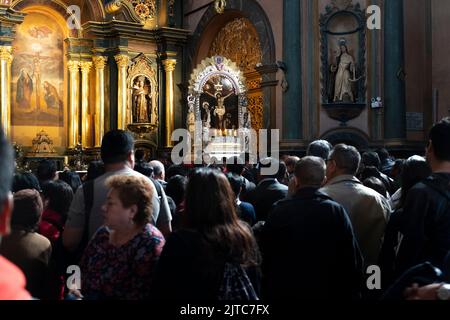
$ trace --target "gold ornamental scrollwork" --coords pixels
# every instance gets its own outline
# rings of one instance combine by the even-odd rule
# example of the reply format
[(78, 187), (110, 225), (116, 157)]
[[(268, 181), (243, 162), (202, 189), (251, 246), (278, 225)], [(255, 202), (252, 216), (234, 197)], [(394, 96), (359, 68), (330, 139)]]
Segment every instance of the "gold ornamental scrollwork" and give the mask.
[(262, 52), (258, 35), (255, 28), (249, 20), (245, 18), (238, 18), (227, 24), (218, 33), (210, 49), (209, 56), (219, 55), (227, 58), (235, 62), (240, 69), (245, 72), (254, 71), (256, 66), (262, 62)]
[(120, 54), (114, 57), (116, 62), (119, 67), (120, 68), (127, 67), (130, 59), (128, 55)]
[(9, 64), (11, 64), (13, 59), (12, 52), (12, 47), (10, 46), (0, 46), (0, 60), (4, 60), (5, 61)]
[(94, 56), (92, 59), (96, 70), (97, 69), (104, 69), (106, 65), (107, 61), (107, 57), (99, 56)]
[(214, 5), (215, 11), (219, 14), (223, 14), (225, 10), (226, 6), (227, 5), (226, 0), (216, 0), (214, 1)]
[(154, 0), (131, 0), (131, 3), (137, 16), (138, 16), (142, 23), (146, 23), (149, 20), (151, 20), (155, 18), (157, 14), (156, 5), (156, 1)]

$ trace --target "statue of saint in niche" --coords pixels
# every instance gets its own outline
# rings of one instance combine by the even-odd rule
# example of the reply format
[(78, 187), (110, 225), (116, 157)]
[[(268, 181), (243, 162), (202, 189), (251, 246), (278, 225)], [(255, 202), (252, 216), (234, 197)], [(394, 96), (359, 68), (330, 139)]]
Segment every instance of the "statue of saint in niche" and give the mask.
[(331, 72), (336, 74), (334, 84), (334, 93), (333, 102), (355, 102), (355, 96), (353, 92), (353, 83), (357, 82), (356, 75), (356, 68), (354, 58), (349, 54), (347, 45), (344, 41), (340, 41), (340, 54), (336, 58), (336, 64), (331, 65)]
[(150, 123), (151, 121), (152, 106), (151, 97), (152, 99), (150, 84), (147, 78), (143, 76), (140, 76), (134, 81), (133, 86), (132, 104), (133, 120), (134, 123)]

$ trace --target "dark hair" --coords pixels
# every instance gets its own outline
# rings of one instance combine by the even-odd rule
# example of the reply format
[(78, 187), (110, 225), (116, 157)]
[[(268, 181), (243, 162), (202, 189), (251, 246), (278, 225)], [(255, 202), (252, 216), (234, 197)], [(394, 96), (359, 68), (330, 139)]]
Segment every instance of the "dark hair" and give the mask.
[(38, 180), (34, 174), (30, 172), (25, 172), (21, 173), (16, 173), (13, 178), (12, 191), (14, 193), (22, 190), (29, 189), (33, 189), (39, 191), (41, 190), (40, 184)]
[(137, 149), (135, 152), (135, 158), (136, 162), (141, 161), (145, 161), (144, 156), (145, 158), (145, 151), (141, 149)]
[(368, 167), (364, 167), (364, 169), (360, 172), (359, 177), (360, 180), (363, 181), (372, 177), (374, 177), (380, 179), (381, 179), (381, 174), (377, 168), (373, 166), (366, 166)]
[(313, 157), (310, 156), (302, 158), (300, 161), (298, 161), (295, 167), (295, 175), (302, 185), (306, 186), (310, 186), (319, 187), (321, 186), (325, 178), (326, 172), (326, 165), (323, 159), (319, 157)]
[(134, 205), (136, 205), (138, 209), (136, 214), (132, 220), (138, 225), (144, 225), (149, 223), (153, 210), (152, 202), (153, 196), (153, 188), (150, 181), (147, 178), (139, 176), (116, 176), (109, 177), (106, 181), (107, 187), (116, 190), (119, 198), (124, 208), (129, 208)]
[(382, 148), (377, 150), (376, 151), (376, 152), (378, 155), (381, 162), (382, 162), (389, 158), (389, 153), (386, 148)]
[(104, 164), (102, 161), (93, 161), (89, 163), (89, 164), (87, 172), (86, 181), (94, 180), (99, 177), (103, 175), (105, 173), (105, 169)]
[(54, 181), (49, 181), (43, 184), (42, 189), (42, 196), (49, 201), (48, 208), (58, 213), (62, 216), (65, 222), (74, 194), (73, 190), (71, 186), (65, 182), (61, 180), (56, 180)]
[(171, 178), (178, 175), (186, 177), (188, 174), (189, 169), (185, 167), (182, 165), (172, 165), (167, 169), (166, 174), (166, 178), (168, 182), (170, 179)]
[(370, 166), (380, 169), (381, 165), (381, 161), (377, 153), (375, 152), (364, 152), (362, 156), (362, 160), (361, 160), (365, 167), (366, 166)]
[(238, 197), (241, 191), (243, 183), (243, 180), (241, 176), (231, 172), (226, 175), (234, 194), (235, 194), (236, 199)]
[(244, 159), (236, 156), (227, 161), (230, 162), (226, 164), (227, 171), (234, 174), (241, 175), (242, 175), (243, 171), (245, 167), (245, 163)]
[(442, 119), (439, 123), (435, 124), (430, 131), (429, 139), (430, 139), (433, 147), (434, 153), (437, 159), (441, 161), (450, 161), (450, 117), (445, 117), (447, 118)]
[(192, 229), (198, 231), (214, 246), (214, 253), (223, 253), (230, 262), (238, 263), (242, 265), (255, 265), (259, 263), (259, 255), (255, 239), (248, 226), (240, 221), (236, 212), (235, 196), (225, 175), (216, 170), (212, 170), (208, 168), (201, 168), (193, 171), (190, 176), (186, 192), (185, 225), (188, 229)]
[(36, 176), (38, 179), (40, 183), (50, 180), (54, 179), (56, 175), (57, 170), (56, 163), (54, 160), (45, 159), (40, 161), (38, 166), (36, 170)]
[(380, 194), (384, 197), (388, 196), (387, 195), (387, 191), (385, 186), (383, 182), (378, 178), (372, 176), (368, 178), (363, 181), (363, 185), (373, 190), (374, 190)]
[(59, 180), (63, 181), (69, 185), (74, 193), (75, 193), (82, 183), (79, 175), (75, 172), (67, 170), (64, 171), (59, 173)]
[(307, 156), (312, 156), (319, 157), (326, 161), (328, 158), (331, 151), (333, 147), (332, 146), (328, 141), (324, 140), (316, 140), (309, 144), (308, 148), (307, 149)]
[(154, 171), (154, 168), (147, 163), (142, 161), (138, 162), (136, 162), (134, 169), (135, 171), (140, 173), (150, 178), (151, 178)]
[(130, 133), (122, 130), (112, 130), (105, 134), (102, 141), (101, 150), (101, 157), (104, 164), (114, 164), (124, 162), (126, 161), (129, 155), (134, 149), (134, 140)]
[(336, 162), (336, 166), (340, 169), (346, 174), (355, 175), (358, 170), (361, 161), (361, 157), (358, 151), (355, 147), (343, 144), (337, 144), (333, 149), (331, 154), (331, 158)]
[(10, 144), (7, 140), (4, 134), (3, 130), (0, 125), (0, 215), (2, 212), (2, 206), (4, 201), (6, 200), (11, 189), (13, 177), (14, 167), (14, 163), (13, 152), (12, 148)]
[(401, 174), (402, 188), (402, 194), (400, 202), (401, 208), (405, 204), (406, 198), (410, 189), (416, 184), (423, 180), (432, 174), (432, 169), (423, 157), (417, 156), (413, 156), (408, 159), (404, 162), (403, 169)]
[(25, 189), (27, 190), (22, 190), (14, 194), (14, 206), (13, 213), (11, 219), (11, 224), (12, 228), (29, 232), (33, 232), (37, 230), (39, 224), (43, 209), (43, 205), (40, 194), (37, 190)]
[(185, 197), (186, 187), (187, 183), (187, 179), (185, 176), (177, 175), (172, 177), (168, 180), (166, 187), (166, 195), (171, 197), (174, 201), (177, 206), (184, 201)]

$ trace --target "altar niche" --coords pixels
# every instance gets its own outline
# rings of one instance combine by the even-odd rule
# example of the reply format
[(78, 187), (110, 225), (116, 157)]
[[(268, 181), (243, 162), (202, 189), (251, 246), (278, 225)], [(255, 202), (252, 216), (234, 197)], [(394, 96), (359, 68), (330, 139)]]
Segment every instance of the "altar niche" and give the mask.
[(215, 56), (202, 61), (192, 74), (189, 88), (187, 126), (195, 145), (202, 148), (205, 155), (219, 159), (227, 158), (241, 155), (252, 147), (248, 138), (251, 131), (250, 121), (251, 117), (247, 108), (247, 89), (245, 85), (245, 78), (235, 63), (221, 56)]

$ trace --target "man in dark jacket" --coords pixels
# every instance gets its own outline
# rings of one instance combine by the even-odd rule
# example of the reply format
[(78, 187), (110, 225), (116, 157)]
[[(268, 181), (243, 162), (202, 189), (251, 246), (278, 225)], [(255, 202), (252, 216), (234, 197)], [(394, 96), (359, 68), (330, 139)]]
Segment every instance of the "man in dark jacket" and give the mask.
[(325, 181), (325, 163), (321, 158), (313, 157), (306, 157), (299, 161), (295, 168), (295, 194), (292, 198), (279, 201), (269, 216), (262, 231), (261, 242), (261, 249), (263, 256), (263, 298), (270, 300), (341, 300), (356, 299), (360, 297), (362, 273), (362, 257), (350, 221), (344, 208), (324, 194), (318, 191)]
[(445, 257), (450, 250), (450, 137), (450, 118), (445, 118), (431, 129), (427, 151), (427, 160), (432, 168), (433, 174), (422, 182), (417, 184), (410, 190), (406, 199), (403, 212), (399, 218), (399, 234), (400, 242), (395, 264), (395, 274), (400, 275), (409, 268), (427, 261), (439, 268), (443, 266)]
[[(286, 173), (286, 166), (281, 164), (279, 161), (273, 158), (262, 159), (258, 166), (258, 177), (259, 183), (256, 188), (249, 195), (247, 199), (254, 206), (256, 214), (257, 221), (265, 221), (274, 203), (282, 199), (286, 198), (288, 191), (288, 187), (279, 182), (278, 177)], [(284, 173), (279, 171), (284, 169)], [(274, 168), (273, 172), (269, 172)]]

